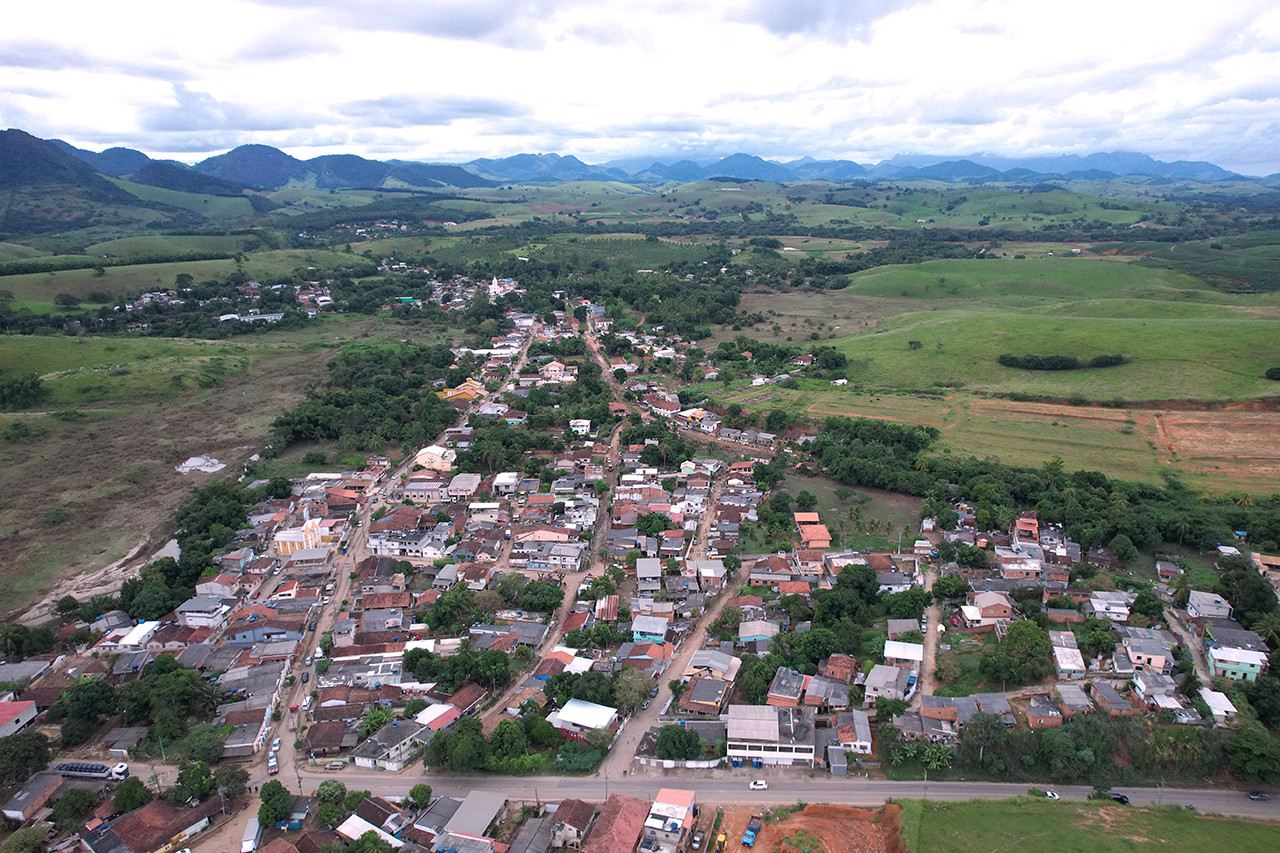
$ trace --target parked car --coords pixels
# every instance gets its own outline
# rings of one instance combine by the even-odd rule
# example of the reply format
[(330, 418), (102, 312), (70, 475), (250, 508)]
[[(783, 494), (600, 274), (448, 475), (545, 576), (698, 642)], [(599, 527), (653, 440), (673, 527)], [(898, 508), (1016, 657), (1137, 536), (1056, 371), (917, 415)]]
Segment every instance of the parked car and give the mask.
[(278, 753), (281, 747), (281, 738), (277, 737), (273, 740), (270, 749), (270, 753)]
[(308, 666), (312, 665), (313, 660), (312, 656), (308, 655), (304, 661), (304, 665)]
[(650, 707), (651, 703), (651, 699), (645, 699), (641, 705), (641, 710), (646, 710)]
[(1267, 801), (1271, 798), (1267, 792), (1258, 790), (1249, 792), (1249, 799), (1256, 801)]
[(1121, 805), (1129, 805), (1130, 800), (1126, 795), (1116, 792), (1108, 792), (1107, 796), (1115, 802)]
[(347, 766), (346, 762), (340, 761), (331, 761), (326, 765), (326, 769), (331, 770), (342, 770)]
[(655, 686), (649, 693), (648, 695), (650, 698), (654, 698), (658, 695), (659, 687)]
[(700, 832), (696, 832), (693, 838), (692, 845), (692, 849), (697, 851), (702, 849), (704, 838), (704, 833)]
[(768, 784), (766, 780), (761, 779), (752, 781), (749, 786), (749, 790), (768, 790)]
[(309, 631), (315, 632), (317, 628), (317, 621), (312, 621), (309, 625)]
[(296, 704), (292, 704), (289, 708), (290, 712), (296, 712), (299, 710), (299, 706)]
[(308, 683), (309, 679), (309, 672), (304, 671), (301, 675), (301, 682), (304, 684)]
[(1046, 790), (1045, 793), (1046, 798), (1053, 800), (1057, 800), (1060, 799), (1060, 795), (1056, 791), (1050, 790)]
[(322, 598), (322, 605), (328, 605), (331, 601), (331, 596), (327, 595)]

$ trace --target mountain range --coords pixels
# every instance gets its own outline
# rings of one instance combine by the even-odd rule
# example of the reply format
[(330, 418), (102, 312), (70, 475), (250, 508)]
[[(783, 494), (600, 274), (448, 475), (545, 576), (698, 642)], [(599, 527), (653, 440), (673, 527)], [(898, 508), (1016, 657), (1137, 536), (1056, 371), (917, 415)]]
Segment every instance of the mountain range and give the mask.
[(58, 140), (40, 140), (20, 130), (0, 131), (0, 188), (36, 176), (58, 175), (88, 184), (101, 197), (121, 191), (108, 180), (89, 181), (92, 174), (178, 191), (227, 196), (240, 196), (246, 189), (271, 190), (289, 186), (335, 189), (417, 190), (446, 188), (469, 189), (507, 183), (589, 181), (613, 181), (649, 185), (723, 178), (772, 182), (824, 181), (933, 180), (960, 183), (1038, 183), (1049, 179), (1106, 180), (1129, 176), (1157, 182), (1252, 180), (1211, 163), (1200, 161), (1163, 162), (1143, 154), (1123, 152), (1016, 158), (974, 154), (962, 157), (899, 155), (875, 164), (862, 164), (849, 160), (818, 160), (808, 156), (783, 163), (740, 152), (718, 160), (698, 162), (688, 159), (670, 162), (629, 159), (591, 165), (571, 155), (525, 153), (497, 159), (479, 159), (461, 164), (435, 164), (398, 160), (378, 161), (354, 155), (325, 155), (303, 161), (271, 146), (250, 143), (190, 165), (170, 160), (157, 160), (138, 150), (116, 147), (95, 153)]

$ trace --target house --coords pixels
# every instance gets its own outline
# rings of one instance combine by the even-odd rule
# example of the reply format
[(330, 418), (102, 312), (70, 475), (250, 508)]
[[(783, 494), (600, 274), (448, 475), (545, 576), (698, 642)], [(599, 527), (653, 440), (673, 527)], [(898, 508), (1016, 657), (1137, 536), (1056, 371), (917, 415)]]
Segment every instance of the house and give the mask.
[(726, 730), (727, 756), (735, 767), (750, 762), (755, 766), (786, 766), (794, 764), (813, 765), (816, 751), (815, 736), (815, 715), (813, 709), (767, 706), (730, 705), (727, 710)]
[(1237, 709), (1223, 693), (1205, 688), (1201, 688), (1200, 696), (1209, 707), (1215, 723), (1221, 724), (1231, 721), (1237, 715)]
[(799, 527), (800, 537), (803, 548), (823, 550), (830, 548), (832, 543), (832, 537), (826, 526), (821, 524), (807, 524)]
[(0, 702), (0, 737), (7, 737), (23, 731), (34, 721), (37, 714), (37, 707), (35, 701), (12, 701)]
[(636, 559), (636, 572), (639, 594), (654, 593), (661, 589), (662, 564), (660, 559), (644, 557)]
[(919, 670), (923, 661), (924, 645), (916, 643), (908, 643), (892, 640), (886, 640), (884, 650), (884, 656), (886, 665), (895, 666), (909, 670)]
[(567, 847), (579, 848), (583, 840), (589, 833), (595, 821), (596, 810), (593, 804), (573, 798), (562, 800), (552, 817), (552, 846), (559, 848)]
[(708, 675), (713, 677), (730, 681), (734, 680), (741, 666), (741, 659), (724, 652), (712, 649), (700, 649), (694, 652), (683, 674), (687, 678), (702, 675)]
[(3, 806), (3, 816), (16, 824), (32, 819), (37, 813), (50, 804), (63, 783), (63, 777), (53, 772), (39, 772), (27, 779), (18, 790)]
[(866, 676), (865, 687), (865, 696), (868, 703), (874, 705), (876, 698), (883, 696), (889, 699), (904, 699), (909, 689), (909, 674), (907, 670), (894, 666), (876, 664)]
[(1029, 728), (1034, 729), (1053, 728), (1060, 727), (1063, 723), (1063, 713), (1046, 699), (1040, 696), (1033, 696), (1030, 701), (1027, 713)]
[(1074, 684), (1065, 684), (1059, 683), (1052, 688), (1057, 700), (1058, 707), (1064, 717), (1069, 719), (1078, 713), (1087, 713), (1093, 709), (1093, 704), (1082, 686)]
[(1117, 591), (1095, 591), (1084, 604), (1083, 609), (1086, 615), (1092, 615), (1099, 619), (1120, 623), (1128, 621), (1132, 604), (1136, 598), (1136, 593)]
[(1090, 692), (1098, 709), (1111, 716), (1134, 716), (1138, 714), (1138, 710), (1113, 687), (1107, 681), (1089, 681)]
[(698, 810), (694, 791), (662, 788), (658, 791), (647, 815), (642, 832), (641, 849), (655, 853), (670, 853), (684, 849), (697, 823)]
[(1162, 583), (1171, 583), (1184, 573), (1183, 568), (1172, 562), (1161, 560), (1156, 560), (1156, 567), (1158, 580)]
[(1221, 677), (1236, 681), (1254, 681), (1268, 669), (1268, 657), (1264, 652), (1255, 650), (1212, 646), (1207, 649), (1211, 675), (1215, 677)]
[(1215, 593), (1193, 590), (1189, 594), (1187, 606), (1187, 614), (1193, 618), (1202, 619), (1213, 618), (1230, 619), (1232, 614), (1232, 607), (1225, 599)]
[(87, 853), (151, 853), (155, 851), (176, 849), (209, 827), (214, 816), (220, 814), (223, 807), (219, 797), (210, 797), (193, 807), (170, 805), (166, 799), (156, 799), (107, 823), (102, 823), (82, 834), (80, 844)]
[(719, 716), (732, 687), (732, 682), (708, 675), (700, 675), (693, 678), (688, 682), (680, 698), (679, 707), (681, 712), (689, 714), (701, 714), (711, 716)]
[(768, 690), (766, 705), (778, 707), (798, 707), (804, 690), (805, 676), (786, 667), (778, 667)]
[(781, 628), (778, 622), (765, 619), (744, 620), (739, 624), (738, 643), (758, 642), (764, 640), (770, 640), (780, 632)]
[(669, 623), (669, 619), (653, 616), (636, 616), (633, 620), (632, 624), (633, 642), (651, 642), (660, 643), (665, 641)]
[(914, 586), (913, 575), (897, 570), (889, 571), (876, 571), (876, 578), (879, 585), (879, 591), (884, 594), (896, 594), (908, 591)]
[(618, 720), (616, 708), (600, 705), (575, 698), (566, 702), (563, 708), (551, 712), (546, 719), (559, 731), (564, 738), (586, 743), (586, 733), (594, 729), (612, 729), (616, 727)]
[(650, 802), (615, 794), (608, 798), (581, 847), (582, 853), (634, 853), (650, 811)]
[(1055, 665), (1055, 670), (1059, 679), (1068, 680), (1082, 678), (1086, 675), (1087, 671), (1082, 654), (1079, 649), (1073, 646), (1068, 647), (1055, 644), (1052, 648)]
[(359, 745), (352, 754), (358, 767), (399, 772), (411, 761), (417, 750), (425, 746), (424, 732), (429, 736), (432, 732), (416, 722), (404, 720), (395, 720), (385, 725)]
[(848, 684), (852, 683), (857, 673), (856, 661), (852, 656), (843, 654), (834, 654), (819, 662), (818, 669), (819, 675)]
[(448, 488), (449, 501), (456, 503), (462, 501), (469, 502), (473, 500), (482, 480), (481, 474), (464, 473), (456, 475), (450, 482)]
[(836, 718), (836, 734), (835, 741), (843, 750), (860, 755), (870, 755), (872, 750), (872, 739), (869, 716), (865, 711), (855, 710), (838, 714)]
[(414, 465), (423, 469), (444, 472), (452, 471), (456, 463), (456, 451), (436, 445), (431, 445), (417, 452), (414, 461)]

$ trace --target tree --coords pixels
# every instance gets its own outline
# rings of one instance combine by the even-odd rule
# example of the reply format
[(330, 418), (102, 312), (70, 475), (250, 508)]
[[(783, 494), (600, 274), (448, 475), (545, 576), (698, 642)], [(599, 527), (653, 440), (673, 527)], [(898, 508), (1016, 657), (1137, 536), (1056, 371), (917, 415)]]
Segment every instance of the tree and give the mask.
[(130, 776), (118, 785), (115, 790), (113, 800), (116, 809), (121, 812), (129, 812), (146, 804), (153, 799), (153, 795), (141, 778), (136, 776)]
[(92, 811), (96, 803), (96, 798), (89, 790), (82, 788), (68, 788), (53, 807), (53, 817), (60, 826), (67, 830), (72, 830)]
[(560, 733), (546, 718), (536, 717), (527, 724), (529, 741), (538, 746), (547, 747), (554, 746), (562, 740)]
[(656, 536), (664, 531), (674, 527), (674, 523), (667, 514), (660, 512), (648, 512), (639, 516), (636, 523), (637, 532), (647, 536)]
[(602, 752), (607, 750), (612, 745), (614, 738), (614, 733), (607, 729), (603, 728), (592, 728), (586, 732), (587, 741), (590, 746)]
[(90, 737), (97, 726), (99, 718), (115, 712), (115, 689), (103, 679), (80, 678), (63, 694), (59, 702), (67, 716), (61, 735), (64, 743), (70, 745), (82, 743)]
[(919, 619), (929, 605), (932, 595), (918, 586), (906, 591), (889, 596), (887, 600), (890, 616), (897, 619)]
[(4, 853), (44, 853), (48, 848), (48, 842), (45, 832), (35, 826), (19, 830), (9, 837), (1, 849)]
[(56, 612), (64, 617), (69, 616), (79, 611), (80, 607), (80, 603), (74, 596), (66, 595), (59, 599), (56, 605)]
[(908, 709), (909, 704), (903, 700), (889, 699), (880, 696), (876, 701), (876, 721), (883, 723), (890, 722), (895, 717), (900, 716)]
[(369, 830), (345, 848), (345, 853), (393, 853), (393, 847), (389, 842), (385, 841), (373, 830)]
[(192, 799), (200, 799), (214, 791), (216, 784), (207, 764), (201, 761), (187, 762), (180, 766), (174, 788), (170, 790), (168, 795), (171, 801), (178, 803), (186, 802)]
[(323, 826), (330, 828), (337, 826), (344, 818), (345, 813), (340, 805), (331, 803), (321, 803), (316, 810), (317, 821)]
[(925, 745), (922, 756), (922, 761), (929, 770), (937, 770), (949, 766), (954, 758), (954, 751), (943, 743), (932, 742)]
[(372, 706), (367, 708), (359, 723), (358, 736), (362, 739), (369, 737), (394, 719), (395, 714), (391, 709), (378, 706)]
[(954, 653), (949, 652), (936, 655), (935, 674), (938, 681), (944, 684), (953, 684), (960, 678), (963, 672), (958, 656)]
[(1239, 778), (1250, 781), (1258, 781), (1272, 784), (1280, 782), (1280, 741), (1270, 735), (1260, 723), (1252, 722), (1241, 727), (1226, 743), (1230, 770)]
[(528, 747), (528, 741), (526, 733), (522, 725), (514, 720), (509, 718), (501, 719), (489, 739), (489, 744), (492, 757), (500, 760), (517, 758), (525, 754)]
[(521, 609), (542, 613), (553, 613), (563, 601), (564, 591), (560, 585), (550, 581), (536, 581), (527, 584), (521, 589), (517, 599)]
[(613, 695), (618, 707), (628, 710), (632, 710), (642, 704), (653, 685), (653, 679), (641, 671), (631, 668), (626, 668), (615, 681), (613, 688)]
[(286, 820), (291, 812), (293, 803), (293, 797), (279, 781), (273, 779), (262, 785), (260, 792), (261, 803), (258, 812), (258, 819), (260, 824), (265, 827), (274, 825)]
[(932, 588), (933, 599), (938, 602), (963, 597), (970, 589), (969, 584), (957, 575), (949, 575), (935, 579)]
[(972, 766), (983, 768), (987, 750), (996, 750), (1007, 738), (1007, 731), (1001, 717), (987, 713), (979, 713), (971, 715), (960, 735), (960, 751), (972, 761), (976, 750), (976, 758)]
[(344, 783), (337, 779), (326, 779), (319, 784), (315, 791), (316, 798), (322, 803), (341, 804), (346, 797), (348, 792)]
[(417, 783), (409, 790), (409, 798), (415, 808), (421, 809), (425, 809), (430, 805), (432, 794), (432, 787), (424, 783)]
[(678, 725), (664, 725), (659, 730), (657, 739), (656, 748), (658, 758), (666, 760), (684, 760), (697, 759), (703, 752), (703, 742), (694, 730)]
[(234, 764), (226, 764), (218, 767), (214, 774), (214, 780), (217, 787), (226, 798), (233, 798), (240, 796), (246, 791), (250, 773), (245, 768)]
[(795, 502), (798, 508), (802, 510), (809, 511), (813, 510), (818, 505), (818, 499), (808, 491), (802, 490), (796, 497)]
[(24, 781), (47, 767), (52, 756), (52, 748), (48, 739), (38, 732), (31, 731), (0, 738), (0, 783), (8, 783)]
[(1109, 545), (1109, 549), (1118, 561), (1127, 565), (1132, 563), (1138, 559), (1139, 553), (1136, 547), (1129, 536), (1122, 533), (1116, 535), (1111, 541)]
[(192, 759), (210, 764), (214, 763), (221, 758), (225, 745), (223, 740), (212, 726), (208, 724), (201, 724), (192, 728), (186, 738), (188, 753)]

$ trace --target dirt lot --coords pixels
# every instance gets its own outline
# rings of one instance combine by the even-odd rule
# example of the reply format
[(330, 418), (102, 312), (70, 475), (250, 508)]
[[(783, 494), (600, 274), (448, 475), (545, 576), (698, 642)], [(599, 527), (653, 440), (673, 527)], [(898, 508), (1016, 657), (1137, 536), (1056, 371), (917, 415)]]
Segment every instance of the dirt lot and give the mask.
[[(899, 806), (889, 804), (876, 809), (826, 805), (810, 805), (780, 821), (765, 824), (758, 836), (754, 850), (760, 853), (854, 853), (907, 853), (901, 838), (901, 818)], [(727, 835), (726, 852), (743, 850), (740, 840), (753, 811), (745, 806), (726, 809), (721, 831)]]

